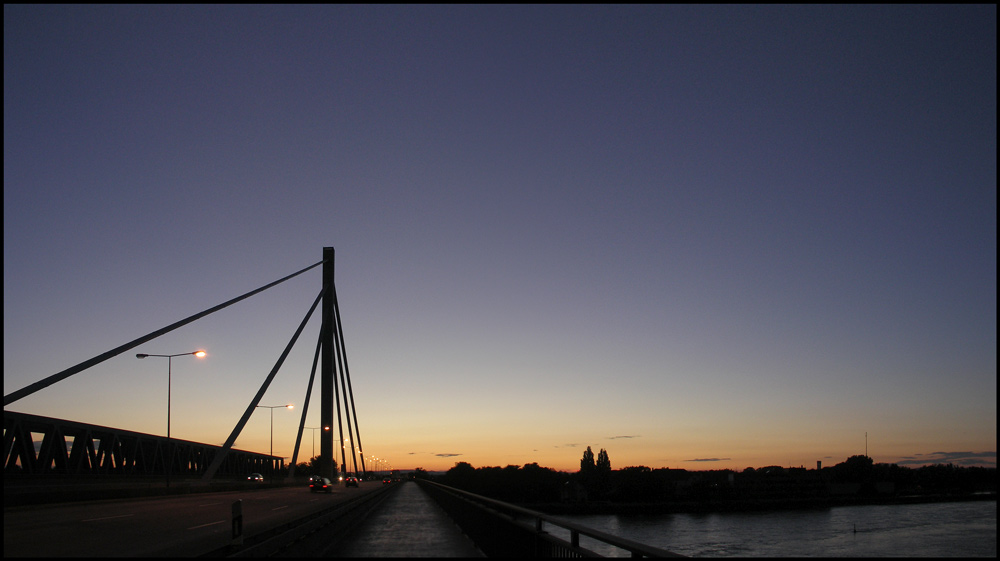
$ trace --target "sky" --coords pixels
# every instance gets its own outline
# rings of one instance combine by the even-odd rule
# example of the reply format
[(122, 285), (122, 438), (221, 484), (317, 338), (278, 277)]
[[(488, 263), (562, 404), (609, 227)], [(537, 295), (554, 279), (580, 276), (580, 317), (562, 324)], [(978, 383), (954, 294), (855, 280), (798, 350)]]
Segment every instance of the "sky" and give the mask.
[[(996, 466), (997, 325), (996, 6), (321, 6), (4, 6), (4, 395), (318, 262), (325, 246), (336, 248), (335, 277), (363, 453), (397, 469), (444, 470), (461, 461), (477, 467), (528, 464), (575, 472), (586, 447), (607, 450), (613, 469), (636, 465), (694, 470), (831, 465), (866, 451), (876, 462)], [(171, 354), (206, 349), (207, 358), (177, 357), (170, 364), (171, 437), (216, 444), (225, 442), (322, 288), (320, 267), (14, 402), (7, 410), (164, 435), (168, 387), (166, 359), (136, 360), (134, 353)], [(297, 408), (255, 411), (234, 446), (265, 453), (280, 455), (291, 458), (319, 329), (318, 314), (310, 320), (260, 404)], [(299, 461), (320, 450), (313, 431), (306, 431)], [(318, 382), (305, 426), (320, 424)]]

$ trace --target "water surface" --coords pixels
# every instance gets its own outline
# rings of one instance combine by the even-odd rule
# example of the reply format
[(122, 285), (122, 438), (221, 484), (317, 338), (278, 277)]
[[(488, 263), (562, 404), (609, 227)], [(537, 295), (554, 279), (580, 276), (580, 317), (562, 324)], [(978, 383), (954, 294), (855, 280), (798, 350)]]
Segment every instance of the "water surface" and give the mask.
[[(615, 535), (689, 556), (728, 557), (781, 557), (804, 556), (851, 557), (996, 557), (996, 501), (971, 501), (967, 502), (891, 505), (844, 506), (815, 510), (696, 514), (630, 515), (569, 515), (560, 517)], [(628, 556), (626, 552), (581, 537), (581, 545), (607, 556)], [(546, 527), (551, 533), (565, 537), (569, 534), (553, 527)]]

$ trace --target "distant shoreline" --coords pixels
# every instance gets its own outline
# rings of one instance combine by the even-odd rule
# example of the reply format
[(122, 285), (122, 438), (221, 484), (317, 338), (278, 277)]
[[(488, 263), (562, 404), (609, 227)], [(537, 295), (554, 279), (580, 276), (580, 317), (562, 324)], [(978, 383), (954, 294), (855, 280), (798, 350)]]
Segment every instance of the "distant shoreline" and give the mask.
[(768, 499), (712, 501), (685, 501), (650, 503), (617, 503), (607, 502), (522, 504), (526, 508), (553, 515), (568, 514), (576, 515), (597, 514), (649, 514), (704, 513), (820, 509), (842, 506), (919, 504), (943, 502), (996, 501), (996, 493), (983, 493), (979, 494), (947, 495), (916, 495), (892, 497), (834, 497), (799, 499)]

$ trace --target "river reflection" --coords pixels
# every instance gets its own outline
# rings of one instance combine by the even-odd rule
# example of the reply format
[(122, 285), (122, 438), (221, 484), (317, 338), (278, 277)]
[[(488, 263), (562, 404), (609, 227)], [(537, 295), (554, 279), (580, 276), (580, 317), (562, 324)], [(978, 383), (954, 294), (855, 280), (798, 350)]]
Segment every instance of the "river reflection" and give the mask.
[[(689, 556), (730, 557), (783, 557), (806, 556), (845, 557), (996, 557), (996, 501), (976, 501), (970, 502), (832, 507), (828, 509), (764, 512), (654, 515), (585, 515), (560, 517), (624, 538)], [(581, 545), (605, 556), (628, 556), (625, 552), (581, 537)], [(565, 537), (558, 528), (546, 527), (551, 533)]]

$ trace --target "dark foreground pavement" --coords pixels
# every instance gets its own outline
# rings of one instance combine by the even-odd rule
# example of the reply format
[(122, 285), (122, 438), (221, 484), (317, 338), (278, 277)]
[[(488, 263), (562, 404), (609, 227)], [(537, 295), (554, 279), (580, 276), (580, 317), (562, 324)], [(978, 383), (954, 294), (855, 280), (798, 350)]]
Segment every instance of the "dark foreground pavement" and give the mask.
[(437, 504), (415, 482), (406, 482), (375, 510), (354, 534), (339, 544), (332, 554), (343, 557), (484, 557), (482, 553)]

